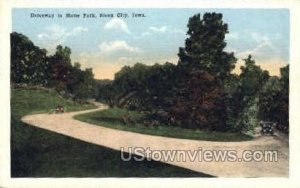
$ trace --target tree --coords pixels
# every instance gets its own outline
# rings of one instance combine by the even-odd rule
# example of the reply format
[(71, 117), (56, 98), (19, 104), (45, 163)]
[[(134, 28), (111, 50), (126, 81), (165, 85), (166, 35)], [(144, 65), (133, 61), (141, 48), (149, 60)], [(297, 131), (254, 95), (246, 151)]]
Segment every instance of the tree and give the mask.
[(15, 83), (21, 83), (40, 84), (45, 85), (48, 79), (47, 75), (47, 71), (49, 67), (46, 55), (47, 51), (45, 49), (41, 49), (33, 44), (31, 40), (25, 36), (19, 33), (13, 32), (11, 35), (11, 81)]
[(263, 85), (269, 80), (269, 74), (267, 71), (263, 71), (259, 66), (255, 65), (255, 62), (250, 54), (245, 60), (244, 58), (245, 66), (241, 66), (241, 74), (239, 75), (239, 79), (238, 83), (228, 99), (227, 104), (231, 104), (227, 108), (228, 116), (230, 121), (229, 123), (233, 130), (238, 131), (245, 131), (252, 130), (258, 124), (259, 112), (259, 94)]
[(176, 75), (176, 65), (166, 62), (166, 63), (162, 65), (156, 64), (150, 67), (148, 75), (146, 79), (146, 84), (145, 82), (146, 88), (143, 102), (143, 106), (147, 107), (149, 109), (163, 110), (168, 111), (168, 110), (172, 105), (172, 99), (174, 95), (175, 90), (175, 86), (177, 79), (178, 75)]
[(225, 106), (223, 106), (222, 97), (222, 88), (218, 79), (205, 71), (192, 71), (185, 79), (185, 86), (180, 89), (176, 96), (173, 108), (172, 107), (171, 113), (174, 118), (176, 123), (186, 128), (197, 128), (211, 130), (223, 131), (227, 129), (224, 122), (226, 117), (225, 110)]
[(259, 125), (258, 108), (259, 104), (258, 103), (258, 98), (259, 97), (255, 96), (250, 99), (247, 102), (243, 108), (242, 111), (236, 119), (238, 119), (232, 128), (232, 130), (234, 130), (240, 132), (242, 132), (253, 131), (255, 127)]
[(281, 103), (279, 113), (278, 123), (281, 125), (283, 130), (288, 132), (289, 130), (289, 65), (286, 66), (280, 69), (281, 76), (280, 80), (281, 88), (281, 97), (280, 99)]
[(121, 94), (127, 94), (128, 92), (135, 91), (139, 91), (144, 89), (145, 77), (146, 79), (149, 67), (141, 63), (136, 63), (133, 67), (125, 66), (117, 73), (115, 74), (115, 78), (114, 85), (117, 87)]
[(259, 103), (259, 113), (260, 119), (264, 120), (265, 121), (273, 121), (277, 120), (277, 118), (280, 106), (281, 100), (280, 102), (281, 94), (281, 89), (280, 80), (276, 75), (275, 77), (271, 77), (269, 81), (265, 84), (260, 92)]
[(60, 45), (57, 46), (55, 54), (47, 56), (47, 51), (36, 46), (33, 43), (29, 38), (19, 33), (13, 32), (11, 35), (11, 81), (14, 83), (23, 83), (37, 85), (41, 85), (54, 88), (60, 92), (73, 96), (77, 100), (82, 100), (92, 96), (94, 92), (94, 77), (92, 69), (81, 70), (81, 66), (80, 63), (75, 62), (73, 66), (71, 62), (71, 49), (68, 47), (64, 47)]
[(285, 132), (288, 132), (289, 124), (289, 67), (288, 65), (285, 67), (281, 68), (280, 72), (281, 72), (280, 78), (276, 77), (272, 77), (263, 87), (261, 93), (260, 91), (259, 111), (259, 115), (262, 120), (275, 122), (279, 125), (278, 128)]
[(176, 85), (177, 92), (175, 92), (174, 105), (176, 113), (174, 113), (176, 119), (185, 119), (185, 124), (192, 124), (196, 127), (205, 128), (212, 130), (227, 130), (226, 121), (225, 98), (225, 89), (224, 85), (227, 79), (231, 78), (231, 71), (234, 67), (236, 60), (233, 53), (224, 52), (224, 48), (226, 47), (225, 36), (228, 32), (228, 25), (222, 21), (222, 14), (212, 13), (205, 13), (201, 19), (200, 13), (189, 18), (187, 34), (190, 36), (186, 39), (184, 48), (179, 48), (178, 57), (179, 55), (178, 69), (177, 73), (182, 77)]
[(78, 82), (76, 82), (73, 86), (73, 92), (75, 100), (77, 100), (81, 101), (85, 99), (90, 98), (93, 96), (94, 88), (95, 83), (93, 77), (94, 76), (91, 68), (87, 69), (84, 70), (86, 71), (80, 71), (78, 75), (75, 77), (78, 77)]
[(241, 67), (240, 81), (240, 85), (241, 93), (242, 91), (244, 97), (250, 97), (255, 95), (259, 92), (262, 85), (268, 81), (269, 77), (270, 77), (268, 71), (263, 71), (259, 66), (255, 65), (255, 61), (253, 60), (251, 55), (250, 55), (245, 59), (244, 60), (245, 64), (246, 65)]
[(226, 47), (225, 36), (228, 32), (228, 25), (222, 21), (222, 14), (214, 13), (204, 13), (202, 20), (200, 14), (197, 14), (190, 18), (188, 24), (188, 32), (186, 33), (190, 36), (186, 39), (184, 48), (179, 48), (179, 66), (183, 67), (189, 71), (194, 70), (199, 70), (206, 71), (211, 74), (223, 80), (227, 78), (234, 66), (236, 59), (232, 53), (225, 52), (224, 49)]
[(71, 49), (68, 47), (63, 47), (59, 44), (56, 49), (56, 50), (55, 54), (49, 57), (48, 59), (50, 66), (49, 72), (50, 76), (50, 81), (48, 85), (51, 87), (55, 87), (57, 91), (66, 91), (67, 87), (67, 83), (70, 76), (72, 67), (70, 55), (71, 55)]

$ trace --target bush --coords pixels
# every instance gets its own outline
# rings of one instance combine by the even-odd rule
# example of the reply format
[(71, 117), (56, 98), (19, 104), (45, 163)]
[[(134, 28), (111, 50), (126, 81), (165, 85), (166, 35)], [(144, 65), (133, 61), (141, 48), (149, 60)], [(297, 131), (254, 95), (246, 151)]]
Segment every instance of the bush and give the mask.
[(255, 97), (255, 98), (249, 101), (247, 105), (244, 109), (240, 117), (241, 118), (238, 118), (234, 127), (233, 128), (234, 130), (238, 132), (242, 132), (253, 131), (256, 126), (257, 126), (259, 122), (258, 117), (258, 111), (259, 113), (258, 106), (258, 97)]

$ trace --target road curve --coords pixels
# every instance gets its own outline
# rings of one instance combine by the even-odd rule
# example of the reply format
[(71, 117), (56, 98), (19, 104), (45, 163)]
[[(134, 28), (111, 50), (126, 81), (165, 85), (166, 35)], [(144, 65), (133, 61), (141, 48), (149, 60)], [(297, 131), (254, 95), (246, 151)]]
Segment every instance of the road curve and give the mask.
[[(171, 138), (141, 134), (113, 129), (91, 124), (73, 119), (73, 116), (108, 108), (102, 104), (96, 109), (76, 112), (72, 112), (61, 114), (44, 114), (28, 115), (23, 117), (22, 121), (30, 125), (68, 136), (94, 144), (111, 148), (117, 150), (123, 148), (130, 153), (134, 152), (127, 148), (139, 147), (148, 148), (152, 150), (164, 151), (171, 150), (169, 151), (182, 150), (175, 154), (175, 160), (166, 160), (166, 158), (161, 158), (160, 161), (177, 166), (220, 177), (288, 177), (289, 165), (289, 153), (288, 142), (278, 137), (258, 137), (251, 141), (233, 142), (217, 142), (181, 139)], [(212, 157), (203, 156), (206, 150), (214, 152), (221, 152), (236, 151), (239, 159), (245, 150), (255, 151), (261, 151), (270, 150), (277, 151), (277, 161), (252, 161), (248, 162), (244, 161), (237, 162), (223, 161), (210, 161)], [(190, 153), (186, 153), (185, 159), (182, 154), (182, 151), (187, 152), (190, 150)], [(155, 155), (151, 158), (156, 159), (160, 155)]]

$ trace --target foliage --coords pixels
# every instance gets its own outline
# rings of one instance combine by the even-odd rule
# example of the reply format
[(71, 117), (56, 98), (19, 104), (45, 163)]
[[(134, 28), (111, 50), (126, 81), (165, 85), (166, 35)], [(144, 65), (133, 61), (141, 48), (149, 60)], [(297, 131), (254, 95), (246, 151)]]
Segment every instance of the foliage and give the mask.
[[(244, 132), (253, 130), (258, 125), (258, 121), (264, 119), (273, 119), (277, 116), (276, 121), (288, 125), (288, 73), (287, 68), (281, 70), (282, 76), (276, 85), (271, 85), (269, 73), (256, 65), (251, 55), (244, 59), (245, 65), (241, 67), (241, 75), (231, 74), (237, 60), (232, 53), (225, 51), (226, 44), (225, 36), (228, 32), (228, 25), (222, 21), (222, 14), (214, 13), (206, 13), (201, 17), (200, 13), (189, 18), (187, 36), (184, 47), (179, 48), (179, 61), (177, 65), (169, 63), (161, 65), (156, 64), (151, 66), (138, 63), (133, 66), (125, 66), (119, 72), (115, 74), (115, 80), (101, 89), (99, 98), (113, 106), (141, 111), (146, 114), (147, 118), (153, 122), (157, 121), (164, 124), (178, 126), (195, 129), (198, 128), (210, 130)], [(281, 101), (270, 104), (276, 97)], [(275, 97), (268, 93), (275, 93), (280, 96)], [(279, 84), (280, 92), (274, 87)]]
[[(106, 89), (107, 86), (112, 84), (112, 80), (106, 79), (101, 80), (95, 79), (94, 80), (94, 86), (95, 86), (94, 88), (93, 95), (95, 98), (95, 99), (104, 103), (105, 103), (108, 101), (105, 99), (109, 97), (108, 89)], [(107, 93), (104, 93), (105, 92)]]
[(49, 65), (47, 60), (46, 53), (46, 49), (41, 49), (33, 44), (26, 36), (13, 32), (11, 35), (11, 80), (15, 83), (28, 83), (39, 84), (43, 85), (47, 83)]
[(93, 78), (94, 76), (91, 68), (85, 69), (83, 72), (80, 68), (80, 64), (77, 64), (77, 67), (73, 67), (71, 70), (70, 77), (68, 80), (67, 85), (67, 90), (74, 95), (75, 100), (83, 100), (87, 98), (92, 97), (94, 93), (95, 82)]
[(253, 131), (256, 126), (258, 126), (259, 122), (258, 117), (258, 98), (256, 97), (252, 97), (250, 101), (249, 99), (247, 103), (244, 107), (242, 112), (241, 112), (239, 117), (237, 117), (237, 120), (233, 127), (234, 130), (241, 132)]
[[(179, 119), (179, 123), (189, 127), (192, 126), (205, 128), (211, 130), (216, 130), (223, 131), (228, 130), (226, 123), (226, 114), (224, 97), (225, 89), (224, 84), (228, 78), (229, 79), (236, 60), (233, 54), (224, 51), (225, 46), (226, 48), (225, 36), (228, 32), (228, 25), (222, 21), (222, 14), (212, 13), (205, 13), (201, 19), (200, 13), (189, 18), (187, 34), (190, 36), (186, 39), (184, 48), (179, 48), (179, 59), (178, 68), (181, 73), (182, 71), (183, 79), (179, 80), (179, 87), (177, 88), (179, 95), (176, 95), (175, 101), (176, 111), (180, 112), (175, 114), (175, 119)], [(182, 90), (184, 94), (179, 94)]]
[[(203, 140), (214, 141), (225, 141), (223, 142), (232, 141), (240, 141), (251, 140), (253, 137), (243, 134), (239, 133), (223, 132), (218, 132), (196, 129), (198, 130), (192, 130), (185, 127), (172, 126), (160, 123), (153, 125), (148, 124), (145, 120), (147, 114), (137, 111), (129, 111), (124, 109), (114, 108), (110, 108), (110, 109), (88, 113), (75, 116), (75, 120), (76, 119), (101, 126), (110, 128), (146, 134), (169, 137), (187, 139)], [(125, 124), (121, 121), (124, 116), (127, 116), (131, 119), (135, 121), (135, 123), (131, 123)]]
[(34, 45), (32, 41), (25, 36), (19, 33), (13, 32), (11, 35), (11, 79), (12, 83), (23, 83), (33, 85), (41, 85), (47, 87), (55, 88), (58, 91), (73, 96), (75, 100), (80, 100), (88, 98), (93, 95), (94, 81), (92, 69), (81, 70), (79, 62), (72, 65), (70, 55), (71, 57), (71, 49), (68, 47), (64, 47), (60, 45), (57, 46), (56, 51), (53, 55), (48, 55), (46, 50)]
[(272, 77), (263, 87), (261, 92), (260, 93), (260, 102), (259, 100), (260, 106), (260, 118), (266, 121), (270, 121), (275, 120), (278, 113), (279, 104), (281, 89), (280, 85), (280, 81), (278, 77)]
[(187, 34), (190, 36), (186, 39), (184, 48), (179, 48), (179, 52), (178, 55), (180, 59), (179, 62), (179, 66), (181, 66), (189, 71), (194, 70), (201, 70), (206, 71), (214, 76), (216, 76), (222, 80), (226, 79), (230, 74), (231, 70), (233, 70), (236, 60), (233, 53), (229, 53), (224, 51), (225, 46), (226, 48), (225, 36), (228, 32), (228, 25), (222, 21), (222, 14), (216, 13), (205, 13), (201, 19), (200, 14), (196, 14), (189, 19), (188, 25), (188, 29)]
[(253, 60), (251, 55), (249, 55), (247, 59), (244, 59), (246, 65), (241, 67), (240, 82), (240, 89), (244, 96), (251, 96), (256, 95), (259, 90), (260, 90), (262, 84), (263, 85), (269, 79), (269, 75), (268, 71), (263, 71), (259, 66), (255, 65), (255, 61)]
[(71, 49), (67, 47), (63, 47), (59, 44), (56, 49), (56, 50), (55, 54), (50, 56), (48, 59), (50, 66), (49, 70), (50, 74), (50, 78), (48, 86), (56, 88), (56, 90), (61, 91), (66, 91), (66, 86), (71, 73), (71, 68), (72, 68), (70, 56), (71, 54)]
[(224, 124), (225, 120), (224, 107), (222, 104), (222, 90), (219, 81), (213, 76), (206, 72), (200, 71), (194, 71), (187, 76), (184, 87), (181, 88), (176, 95), (175, 104), (172, 109), (172, 115), (174, 115), (175, 122), (180, 125), (184, 127), (191, 128), (199, 128), (211, 130), (218, 130), (218, 131), (226, 129)]
[(152, 66), (147, 66), (140, 63), (136, 63), (133, 67), (125, 66), (115, 75), (115, 79), (112, 85), (107, 86), (107, 89), (111, 89), (110, 91), (114, 94), (114, 98), (105, 97), (109, 100), (114, 100), (116, 106), (129, 108), (132, 109), (138, 109), (146, 111), (151, 111), (155, 109), (162, 109), (166, 108), (170, 106), (171, 98), (175, 80), (174, 75), (175, 65), (170, 63), (166, 63), (162, 65), (156, 64)]
[(260, 117), (262, 120), (275, 122), (278, 124), (278, 128), (284, 130), (282, 131), (288, 132), (289, 122), (289, 70), (289, 66), (288, 65), (285, 67), (281, 68), (281, 76), (280, 78), (276, 77), (272, 77), (263, 87), (260, 93), (259, 108), (259, 113)]
[(232, 130), (239, 131), (251, 131), (258, 125), (259, 107), (259, 93), (263, 85), (268, 81), (269, 77), (269, 73), (263, 70), (255, 64), (255, 62), (250, 54), (245, 60), (244, 58), (245, 66), (241, 66), (241, 74), (238, 76), (233, 76), (226, 85), (227, 89), (227, 97), (226, 101), (227, 115), (227, 122), (228, 126), (230, 126)]

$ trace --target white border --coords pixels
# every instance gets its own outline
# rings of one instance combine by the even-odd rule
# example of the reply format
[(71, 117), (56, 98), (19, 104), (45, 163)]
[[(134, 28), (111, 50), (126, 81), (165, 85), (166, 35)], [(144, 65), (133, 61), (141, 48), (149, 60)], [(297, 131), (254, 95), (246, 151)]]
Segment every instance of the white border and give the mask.
[[(203, 0), (186, 0), (182, 1), (178, 0), (106, 0), (99, 1), (93, 0), (88, 1), (84, 0), (49, 0), (45, 1), (23, 0), (0, 0), (0, 87), (0, 150), (0, 187), (73, 187), (152, 187), (156, 186), (171, 187), (256, 187), (272, 187), (277, 188), (288, 187), (300, 187), (300, 180), (298, 180), (300, 172), (300, 154), (299, 139), (300, 127), (299, 123), (300, 93), (300, 37), (296, 36), (300, 34), (300, 1), (296, 0)], [(10, 178), (10, 114), (10, 110), (9, 66), (10, 58), (9, 35), (11, 31), (11, 8), (44, 8), (48, 7), (53, 8), (150, 8), (268, 8), (286, 8), (290, 10), (290, 24), (291, 28), (290, 41), (290, 178), (285, 178), (210, 178), (126, 178), (54, 178)]]

